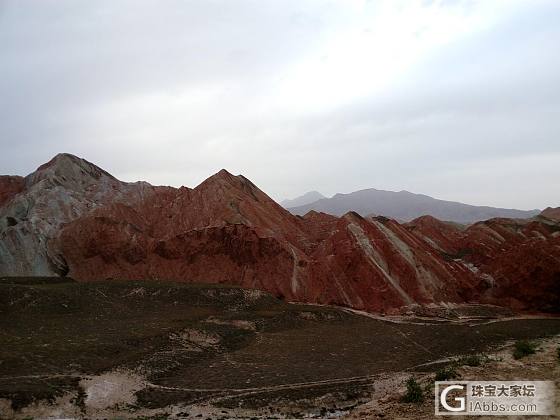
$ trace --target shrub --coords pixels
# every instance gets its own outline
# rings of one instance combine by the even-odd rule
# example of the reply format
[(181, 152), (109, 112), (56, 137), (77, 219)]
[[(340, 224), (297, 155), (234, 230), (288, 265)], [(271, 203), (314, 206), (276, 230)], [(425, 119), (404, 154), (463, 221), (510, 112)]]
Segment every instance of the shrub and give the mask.
[(560, 347), (557, 348), (557, 354), (558, 360), (560, 363)]
[(448, 367), (443, 367), (437, 370), (435, 376), (435, 380), (438, 381), (444, 381), (457, 378), (458, 374), (453, 366), (446, 366)]
[(406, 382), (407, 391), (403, 397), (402, 401), (406, 403), (419, 403), (424, 401), (424, 393), (422, 389), (416, 380), (411, 376)]
[(480, 366), (488, 361), (488, 357), (482, 354), (475, 354), (471, 355), (463, 356), (456, 361), (457, 365), (469, 366), (474, 367)]
[(536, 350), (536, 344), (526, 341), (522, 340), (516, 342), (514, 347), (513, 356), (515, 359), (519, 359), (532, 354), (535, 354)]
[(86, 406), (85, 407), (85, 402), (87, 395), (85, 391), (82, 386), (79, 386), (77, 394), (71, 401), (74, 404), (83, 412), (85, 412)]

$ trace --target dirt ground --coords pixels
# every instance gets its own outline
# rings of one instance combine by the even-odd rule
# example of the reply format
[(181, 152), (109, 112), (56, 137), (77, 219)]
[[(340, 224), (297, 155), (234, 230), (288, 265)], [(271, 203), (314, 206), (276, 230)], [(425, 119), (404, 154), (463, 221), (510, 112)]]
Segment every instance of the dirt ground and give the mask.
[[(560, 333), (560, 319), (539, 317), (513, 318), (492, 308), (475, 306), (454, 310), (451, 318), (419, 316), (399, 317), (377, 317), (333, 307), (285, 303), (265, 293), (232, 287), (148, 282), (113, 282), (82, 283), (27, 279), (0, 282), (0, 418), (258, 418), (336, 418), (346, 414), (374, 416), (378, 405), (396, 395), (407, 377), (412, 374), (428, 380), (437, 366), (431, 362), (466, 354), (496, 351), (509, 341), (556, 336)], [(395, 404), (382, 409), (397, 415), (430, 413), (430, 407)]]
[[(513, 343), (505, 344), (501, 350), (488, 354), (489, 361), (477, 367), (463, 366), (457, 369), (460, 380), (502, 380), (506, 381), (525, 380), (543, 380), (556, 382), (556, 416), (480, 416), (474, 417), (460, 416), (446, 417), (458, 419), (474, 418), (484, 420), (489, 420), (502, 418), (515, 419), (535, 419), (560, 418), (560, 336), (545, 339), (535, 340), (538, 345), (537, 353), (518, 360), (513, 359)], [(381, 379), (372, 399), (365, 404), (358, 406), (343, 418), (347, 420), (378, 419), (411, 419), (422, 420), (447, 418), (434, 415), (434, 374), (413, 374), (402, 372), (398, 376)], [(427, 390), (425, 402), (421, 403), (405, 403), (401, 401), (405, 391), (404, 381), (412, 376), (416, 377), (423, 388)]]

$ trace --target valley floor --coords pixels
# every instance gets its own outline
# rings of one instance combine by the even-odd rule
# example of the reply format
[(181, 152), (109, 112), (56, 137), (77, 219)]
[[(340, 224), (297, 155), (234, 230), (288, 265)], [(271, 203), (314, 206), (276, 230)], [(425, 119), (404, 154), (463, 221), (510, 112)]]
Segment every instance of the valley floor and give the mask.
[(482, 308), (466, 307), (471, 316), (449, 320), (415, 316), (383, 319), (333, 307), (284, 303), (263, 292), (234, 287), (150, 282), (103, 282), (81, 283), (35, 279), (2, 279), (0, 283), (0, 418), (59, 417), (86, 418), (192, 417), (213, 418), (250, 417), (279, 418), (362, 416), (375, 416), (379, 409), (397, 415), (422, 415), (428, 406), (403, 406), (391, 400), (411, 374), (427, 380), (437, 367), (432, 362), (459, 355), (495, 351), (513, 340), (552, 337), (560, 335), (560, 318), (501, 319), (498, 323)]

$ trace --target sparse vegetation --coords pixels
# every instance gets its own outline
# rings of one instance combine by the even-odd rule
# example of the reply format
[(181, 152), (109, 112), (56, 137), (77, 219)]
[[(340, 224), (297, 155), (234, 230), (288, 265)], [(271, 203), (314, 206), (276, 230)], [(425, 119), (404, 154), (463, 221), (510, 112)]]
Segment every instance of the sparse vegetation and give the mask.
[[(262, 387), (264, 392), (248, 395), (232, 395), (220, 401), (220, 405), (229, 409), (244, 407), (254, 409), (293, 406), (293, 410), (317, 410), (312, 404), (320, 399), (323, 408), (336, 409), (358, 403), (371, 394), (370, 381), (353, 380), (347, 383), (323, 383), (324, 379), (354, 377), (382, 372), (395, 372), (469, 349), (479, 352), (506, 339), (533, 340), (541, 336), (559, 334), (560, 323), (558, 319), (505, 321), (477, 326), (438, 324), (396, 324), (388, 326), (386, 322), (346, 313), (337, 309), (285, 303), (265, 293), (254, 294), (238, 287), (145, 281), (105, 281), (82, 283), (58, 279), (0, 279), (0, 330), (4, 333), (0, 352), (0, 389), (0, 398), (8, 399), (16, 411), (36, 401), (55, 401), (57, 397), (70, 393), (75, 396), (72, 402), (84, 412), (89, 414), (84, 391), (79, 385), (83, 377), (119, 369), (149, 372), (147, 379), (153, 383), (178, 388), (173, 390), (148, 387), (136, 392), (137, 401), (131, 412), (145, 408), (163, 412), (169, 405), (209, 400), (216, 394), (194, 389), (251, 388)], [(433, 391), (433, 383), (409, 385), (407, 400), (428, 399)], [(312, 383), (316, 381), (318, 385), (274, 390), (266, 388), (293, 383)], [(451, 362), (438, 378), (451, 377), (458, 365)], [(431, 356), (415, 351), (412, 342), (430, 350)], [(250, 376), (247, 370), (247, 360), (252, 362)], [(393, 352), (394, 347), (411, 350)]]
[(408, 403), (419, 403), (423, 402), (425, 398), (424, 396), (424, 392), (419, 384), (414, 377), (410, 377), (406, 382), (407, 391), (406, 392), (402, 399), (403, 402)]
[(77, 395), (70, 401), (74, 404), (78, 407), (79, 407), (82, 412), (85, 412), (85, 402), (87, 395), (85, 391), (82, 386), (78, 386), (78, 390)]
[(558, 347), (557, 350), (557, 356), (559, 363), (560, 361), (560, 347)]
[(444, 381), (454, 379), (458, 377), (459, 376), (454, 366), (450, 364), (450, 366), (443, 367), (437, 370), (435, 376), (435, 380), (438, 381)]
[(471, 354), (473, 355), (468, 355), (460, 357), (461, 358), (456, 359), (456, 365), (459, 366), (466, 366), (477, 367), (482, 365), (483, 364), (488, 362), (489, 360), (488, 356), (487, 356), (483, 354)]
[(514, 359), (520, 359), (529, 355), (536, 353), (536, 348), (537, 348), (536, 344), (525, 340), (520, 340), (515, 343), (513, 354)]

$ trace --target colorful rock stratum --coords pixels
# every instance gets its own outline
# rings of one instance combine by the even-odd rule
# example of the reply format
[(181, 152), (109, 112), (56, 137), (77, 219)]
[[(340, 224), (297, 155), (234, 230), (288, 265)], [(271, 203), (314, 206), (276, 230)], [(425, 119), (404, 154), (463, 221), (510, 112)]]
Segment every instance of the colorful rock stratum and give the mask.
[(60, 154), (25, 178), (14, 176), (0, 176), (0, 276), (69, 276), (80, 281), (115, 279), (146, 279), (209, 283), (225, 283), (264, 290), (291, 301), (338, 305), (374, 312), (398, 312), (412, 307), (443, 308), (460, 303), (479, 302), (504, 306), (517, 310), (558, 312), (560, 308), (560, 223), (557, 209), (547, 209), (542, 215), (529, 219), (493, 219), (466, 226), (447, 223), (426, 215), (406, 224), (382, 217), (364, 218), (353, 212), (337, 217), (312, 211), (302, 217), (290, 214), (247, 179), (222, 170), (192, 189), (154, 186), (144, 182), (124, 183), (87, 161), (68, 154)]

